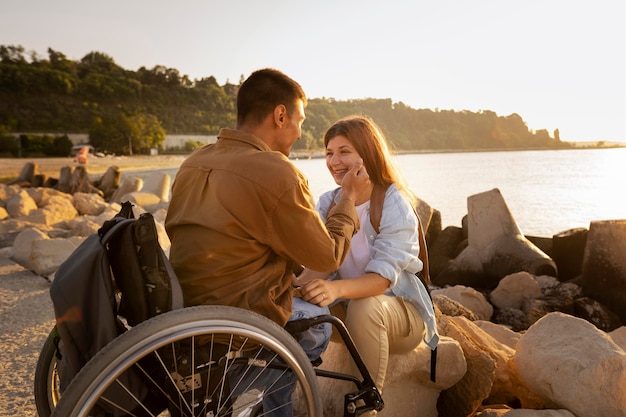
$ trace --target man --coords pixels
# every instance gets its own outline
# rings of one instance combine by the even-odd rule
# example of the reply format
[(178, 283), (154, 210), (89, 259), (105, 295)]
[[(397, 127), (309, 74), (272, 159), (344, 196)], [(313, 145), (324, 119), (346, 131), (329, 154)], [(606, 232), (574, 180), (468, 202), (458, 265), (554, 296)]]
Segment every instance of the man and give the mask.
[[(300, 265), (319, 271), (334, 271), (339, 267), (348, 251), (351, 238), (358, 228), (358, 217), (354, 206), (355, 196), (369, 185), (369, 176), (359, 160), (344, 177), (342, 198), (329, 214), (325, 225), (315, 210), (305, 177), (288, 159), (291, 147), (301, 136), (301, 126), (305, 119), (306, 96), (300, 85), (274, 68), (255, 71), (241, 86), (237, 98), (237, 129), (221, 129), (216, 143), (202, 147), (187, 158), (176, 175), (165, 225), (171, 241), (170, 259), (182, 285), (186, 305), (229, 305), (249, 309), (266, 316), (282, 326), (290, 319), (328, 314), (328, 310), (293, 297), (293, 268)], [(327, 324), (311, 329), (298, 339), (311, 360), (317, 359), (327, 345), (331, 330)]]

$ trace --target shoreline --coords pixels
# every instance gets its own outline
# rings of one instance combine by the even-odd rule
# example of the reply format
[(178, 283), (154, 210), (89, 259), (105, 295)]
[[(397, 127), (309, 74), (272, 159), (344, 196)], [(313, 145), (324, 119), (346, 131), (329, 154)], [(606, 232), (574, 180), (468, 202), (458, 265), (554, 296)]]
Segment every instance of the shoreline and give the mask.
[[(137, 170), (143, 170), (153, 168), (178, 168), (187, 156), (185, 155), (158, 155), (154, 156), (142, 155), (136, 156), (112, 156), (98, 157), (90, 156), (87, 164), (83, 165), (89, 175), (99, 175), (103, 174), (112, 166), (116, 166), (123, 172)], [(0, 158), (0, 182), (7, 182), (12, 180), (18, 178), (24, 166), (28, 163), (33, 163), (37, 165), (39, 173), (49, 177), (58, 178), (60, 171), (63, 167), (76, 167), (81, 165), (74, 161), (74, 157), (59, 157), (57, 158)]]
[[(89, 175), (102, 175), (110, 166), (116, 166), (123, 172), (135, 170), (178, 168), (188, 155), (152, 155), (116, 156), (108, 155), (101, 158), (89, 154), (88, 163), (84, 165)], [(22, 158), (0, 158), (0, 183), (4, 183), (18, 178), (25, 164), (32, 162), (38, 165), (39, 173), (54, 178), (59, 176), (60, 169), (67, 166), (73, 167), (80, 166), (71, 156), (66, 157), (44, 157)], [(536, 149), (532, 148), (518, 149), (466, 149), (434, 150), (393, 150), (392, 153), (397, 155), (412, 154), (453, 153), (503, 152), (512, 151), (543, 151), (594, 149), (609, 149), (626, 147), (626, 143), (612, 143), (601, 146), (592, 146), (588, 143), (582, 145), (576, 145), (570, 148), (547, 148)], [(325, 152), (321, 150), (293, 150), (288, 158), (294, 160), (305, 159), (317, 159), (325, 157)]]

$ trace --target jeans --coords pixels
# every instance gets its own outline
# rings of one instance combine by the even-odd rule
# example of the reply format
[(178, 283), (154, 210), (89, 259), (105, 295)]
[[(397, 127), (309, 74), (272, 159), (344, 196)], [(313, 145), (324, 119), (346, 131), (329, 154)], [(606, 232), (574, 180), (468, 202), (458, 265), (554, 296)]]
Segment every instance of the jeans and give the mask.
[[(263, 403), (264, 416), (279, 417), (292, 417), (294, 412), (290, 397), (295, 387), (295, 375), (291, 372), (286, 372), (276, 369), (264, 369), (260, 375), (248, 376), (254, 379), (254, 385), (264, 390)], [(311, 361), (318, 359), (328, 345), (332, 331), (331, 323), (322, 323), (294, 336)], [(329, 309), (306, 302), (299, 298), (294, 298), (292, 313), (289, 321), (330, 314)]]

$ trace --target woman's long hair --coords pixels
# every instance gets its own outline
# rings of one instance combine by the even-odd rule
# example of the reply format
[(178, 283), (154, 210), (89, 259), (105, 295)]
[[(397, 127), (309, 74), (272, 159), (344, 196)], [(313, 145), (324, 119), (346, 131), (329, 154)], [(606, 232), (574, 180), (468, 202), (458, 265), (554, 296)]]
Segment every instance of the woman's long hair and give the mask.
[(324, 146), (327, 147), (329, 141), (333, 138), (340, 135), (345, 137), (354, 147), (363, 160), (364, 165), (372, 182), (386, 187), (395, 182), (397, 188), (406, 195), (413, 206), (417, 201), (417, 197), (408, 187), (405, 179), (398, 169), (392, 157), (387, 141), (376, 123), (367, 116), (353, 115), (337, 120), (326, 132), (324, 136)]

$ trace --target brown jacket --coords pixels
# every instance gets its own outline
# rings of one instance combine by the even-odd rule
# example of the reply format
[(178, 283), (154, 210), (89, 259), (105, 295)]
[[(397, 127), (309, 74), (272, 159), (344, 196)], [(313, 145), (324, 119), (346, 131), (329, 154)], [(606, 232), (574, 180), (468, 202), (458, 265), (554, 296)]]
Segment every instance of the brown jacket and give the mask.
[(182, 285), (186, 305), (220, 304), (236, 306), (253, 310), (284, 326), (291, 313), (292, 297), (291, 281), (294, 264), (300, 264), (315, 270), (330, 272), (338, 268), (349, 250), (350, 239), (358, 228), (358, 217), (352, 204), (345, 202), (336, 205), (325, 226), (314, 208), (306, 178), (283, 154), (273, 151), (262, 141), (254, 136), (230, 129), (222, 129), (215, 144), (202, 147), (189, 156), (180, 167), (173, 184), (171, 200), (165, 225), (171, 241), (170, 259)]

